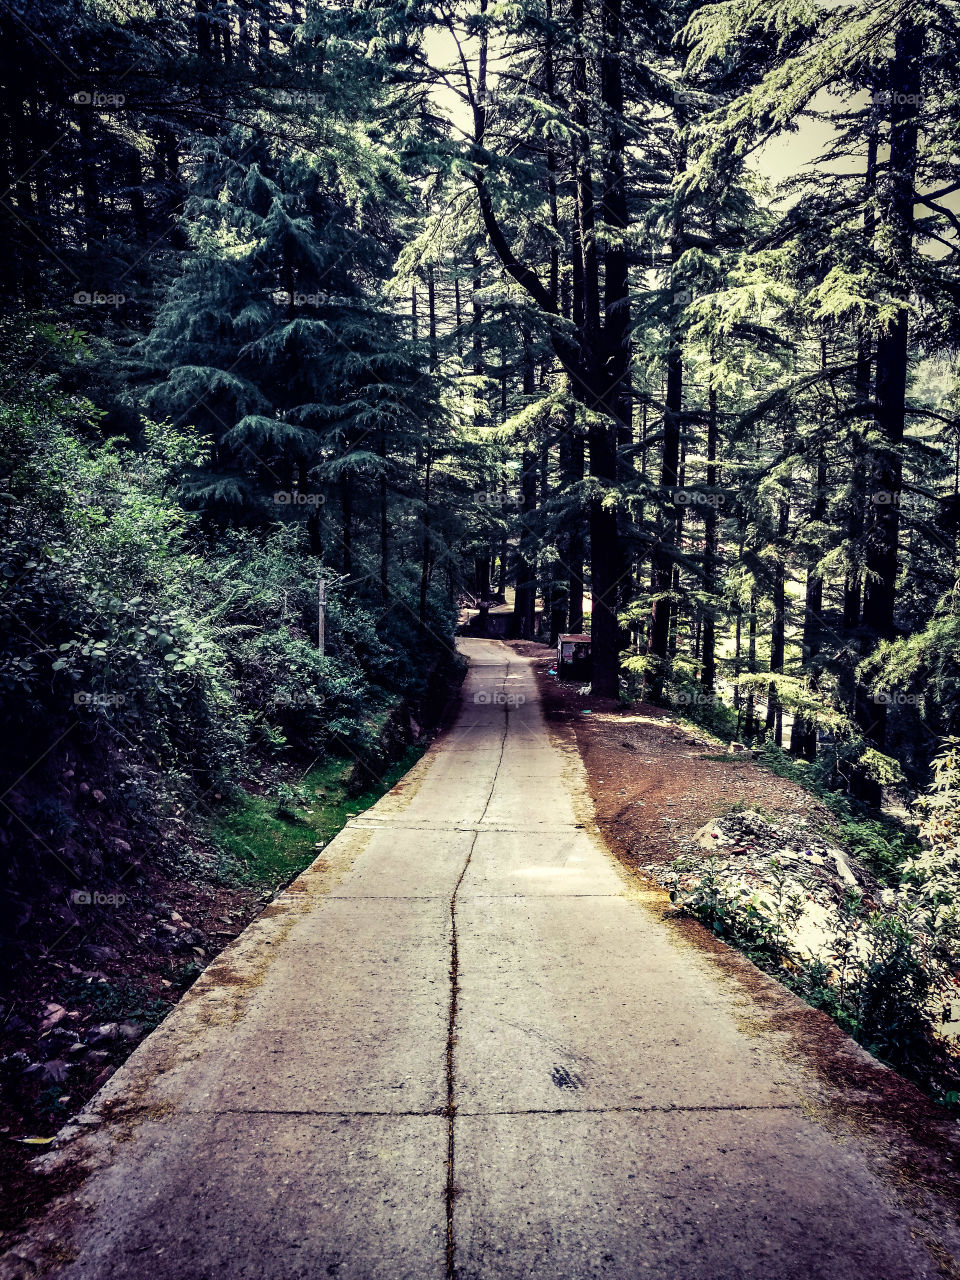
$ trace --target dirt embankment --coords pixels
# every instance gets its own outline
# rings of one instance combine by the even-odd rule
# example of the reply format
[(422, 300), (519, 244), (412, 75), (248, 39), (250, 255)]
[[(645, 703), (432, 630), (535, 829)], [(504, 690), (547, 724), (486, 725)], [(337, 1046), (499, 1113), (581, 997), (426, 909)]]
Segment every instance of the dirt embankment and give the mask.
[(669, 711), (645, 703), (630, 709), (613, 700), (579, 694), (577, 684), (560, 682), (548, 674), (556, 656), (548, 646), (516, 641), (510, 647), (535, 660), (546, 720), (558, 732), (572, 732), (587, 770), (599, 825), (618, 856), (629, 866), (672, 861), (700, 827), (738, 804), (775, 816), (802, 813), (809, 820), (831, 826), (830, 812), (803, 788), (755, 765), (746, 752), (716, 759), (723, 751), (716, 741), (680, 725)]

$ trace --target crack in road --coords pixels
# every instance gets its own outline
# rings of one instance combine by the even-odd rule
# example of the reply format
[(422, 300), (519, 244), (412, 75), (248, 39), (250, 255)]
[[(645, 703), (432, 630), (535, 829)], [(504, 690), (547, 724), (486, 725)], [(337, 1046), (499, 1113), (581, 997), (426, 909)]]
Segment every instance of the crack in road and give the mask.
[[(454, 1059), (459, 998), (459, 961), (456, 910), (458, 892), (468, 870), (480, 832), (475, 830), (465, 861), (450, 897), (451, 944), (451, 965), (450, 969), (451, 987), (446, 1055), (447, 1104), (446, 1109), (448, 1130), (447, 1137), (446, 1228), (446, 1280), (455, 1280), (454, 1202), (458, 1191), (455, 1175), (455, 1119), (456, 1115)], [(477, 826), (482, 823), (491, 802), (502, 764), (509, 728), (510, 704), (504, 703), (504, 726), (496, 768), (483, 809), (477, 821)], [(508, 660), (501, 684), (505, 685), (509, 676), (510, 664)]]

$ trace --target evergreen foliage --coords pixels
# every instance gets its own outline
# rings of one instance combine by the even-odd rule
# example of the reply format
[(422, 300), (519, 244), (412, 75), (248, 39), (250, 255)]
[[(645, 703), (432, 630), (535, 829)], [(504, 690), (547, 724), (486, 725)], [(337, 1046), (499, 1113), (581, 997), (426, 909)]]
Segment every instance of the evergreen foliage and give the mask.
[[(87, 753), (110, 753), (117, 786), (137, 774), (135, 742), (158, 810), (241, 776), (250, 758), (369, 749), (381, 714), (402, 695), (420, 696), (450, 643), (459, 605), (511, 601), (513, 633), (525, 639), (592, 630), (594, 692), (690, 706), (728, 733), (786, 750), (834, 787), (876, 806), (884, 785), (925, 785), (941, 738), (957, 734), (957, 538), (960, 531), (960, 426), (958, 420), (957, 3), (563, 0), (348, 5), (280, 0), (176, 0), (168, 5), (19, 2), (0, 11), (0, 134), (6, 510), (5, 721), (29, 757), (47, 759), (8, 819), (23, 867), (44, 843), (60, 857), (78, 828), (72, 801), (37, 828), (30, 809), (67, 766), (75, 692), (123, 694), (128, 703), (79, 707)], [(329, 586), (329, 652), (314, 649), (317, 579)]]

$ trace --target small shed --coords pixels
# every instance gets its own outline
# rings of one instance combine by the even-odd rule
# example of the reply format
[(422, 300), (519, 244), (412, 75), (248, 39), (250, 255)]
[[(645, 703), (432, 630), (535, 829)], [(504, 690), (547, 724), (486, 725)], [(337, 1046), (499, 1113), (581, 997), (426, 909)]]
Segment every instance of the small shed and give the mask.
[(561, 634), (558, 639), (557, 666), (558, 678), (565, 680), (589, 680), (591, 675), (591, 638), (589, 634)]
[(509, 636), (512, 619), (512, 609), (504, 605), (496, 605), (489, 601), (481, 601), (476, 612), (470, 611), (460, 628), (461, 634), (489, 638), (505, 638)]

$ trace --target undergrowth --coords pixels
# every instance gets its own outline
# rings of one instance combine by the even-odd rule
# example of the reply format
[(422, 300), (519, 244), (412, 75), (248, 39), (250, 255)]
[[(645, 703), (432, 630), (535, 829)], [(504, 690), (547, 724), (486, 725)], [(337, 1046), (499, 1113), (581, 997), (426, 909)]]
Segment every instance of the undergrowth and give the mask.
[(381, 775), (359, 768), (368, 783), (358, 794), (353, 781), (358, 768), (354, 760), (334, 757), (310, 769), (297, 783), (285, 783), (265, 794), (243, 793), (237, 805), (213, 820), (211, 836), (222, 857), (220, 876), (227, 884), (279, 887), (303, 871), (354, 815), (370, 807), (405, 774), (422, 755), (422, 748), (411, 747)]
[(902, 822), (828, 786), (822, 769), (817, 765), (798, 760), (772, 743), (763, 746), (757, 754), (756, 762), (779, 776), (796, 783), (815, 796), (831, 813), (835, 821), (837, 838), (849, 852), (887, 884), (899, 884), (901, 866), (919, 854), (921, 847), (919, 840)]

